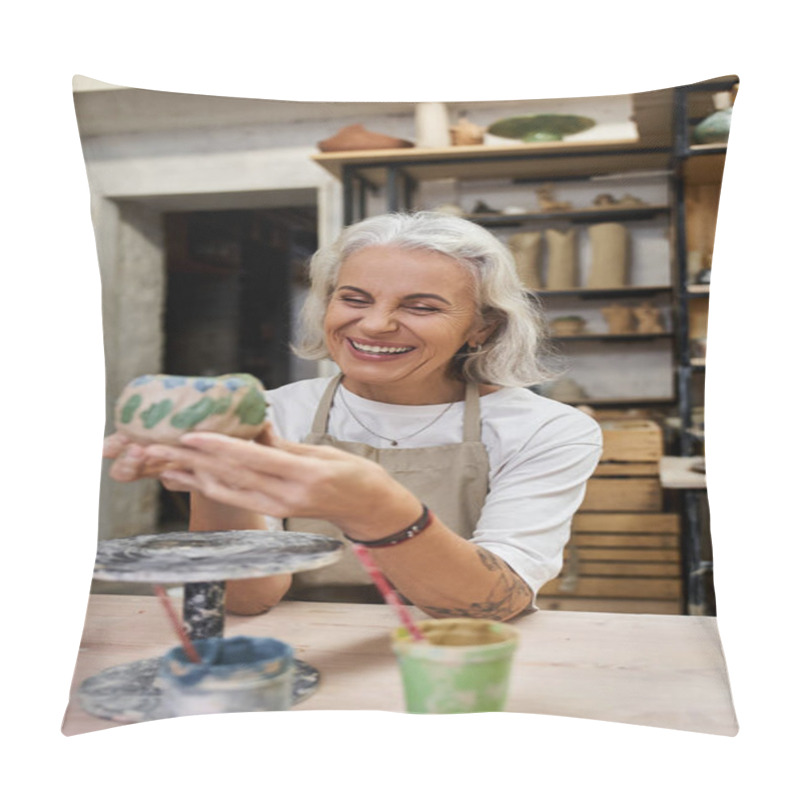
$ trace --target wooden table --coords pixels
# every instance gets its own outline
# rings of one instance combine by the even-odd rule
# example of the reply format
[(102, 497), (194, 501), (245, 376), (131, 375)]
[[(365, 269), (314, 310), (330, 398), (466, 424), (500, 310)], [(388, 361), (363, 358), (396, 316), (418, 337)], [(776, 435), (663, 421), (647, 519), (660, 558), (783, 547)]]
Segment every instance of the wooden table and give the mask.
[[(592, 612), (538, 611), (512, 622), (521, 634), (513, 669), (506, 711), (566, 716), (733, 736), (738, 729), (715, 618), (666, 615), (613, 614)], [(399, 672), (389, 645), (389, 631), (398, 625), (395, 615), (388, 606), (295, 602), (284, 602), (267, 614), (254, 617), (227, 616), (225, 635), (273, 636), (293, 644), (297, 657), (318, 668), (322, 677), (315, 693), (295, 706), (293, 710), (404, 710)], [(118, 723), (94, 717), (81, 708), (75, 695), (82, 681), (108, 667), (163, 654), (177, 642), (157, 598), (143, 596), (91, 595), (63, 731), (67, 735), (115, 727)], [(425, 616), (412, 610), (417, 619)]]

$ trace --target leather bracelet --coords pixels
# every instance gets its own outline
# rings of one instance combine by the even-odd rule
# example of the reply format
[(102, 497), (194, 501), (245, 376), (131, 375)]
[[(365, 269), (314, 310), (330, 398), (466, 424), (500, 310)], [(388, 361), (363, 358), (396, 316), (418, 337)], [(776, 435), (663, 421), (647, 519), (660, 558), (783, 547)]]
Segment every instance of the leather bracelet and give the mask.
[(411, 525), (402, 530), (383, 538), (369, 541), (357, 540), (352, 538), (345, 533), (343, 534), (348, 541), (362, 546), (368, 548), (380, 548), (397, 545), (415, 537), (424, 531), (433, 521), (434, 515), (429, 511), (428, 507), (423, 504), (423, 511), (421, 516)]

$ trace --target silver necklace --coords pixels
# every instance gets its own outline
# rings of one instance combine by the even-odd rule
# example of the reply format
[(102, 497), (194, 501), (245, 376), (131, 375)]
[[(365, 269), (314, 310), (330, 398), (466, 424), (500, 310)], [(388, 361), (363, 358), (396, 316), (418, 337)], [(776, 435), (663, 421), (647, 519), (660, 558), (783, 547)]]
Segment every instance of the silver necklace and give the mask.
[(389, 442), (391, 446), (397, 446), (399, 441), (411, 438), (421, 433), (430, 427), (438, 421), (454, 406), (456, 401), (451, 402), (448, 406), (433, 419), (421, 428), (411, 434), (397, 438), (387, 437), (374, 431), (364, 424), (354, 413), (346, 401), (343, 391), (339, 391), (342, 401), (345, 407), (357, 424), (372, 435)]

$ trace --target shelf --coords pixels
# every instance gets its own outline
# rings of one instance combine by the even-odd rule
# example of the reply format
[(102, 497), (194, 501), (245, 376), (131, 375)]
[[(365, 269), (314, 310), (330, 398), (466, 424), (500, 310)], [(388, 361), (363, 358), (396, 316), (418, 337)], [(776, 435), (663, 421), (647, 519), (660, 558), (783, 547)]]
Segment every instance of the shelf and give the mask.
[(348, 151), (314, 154), (313, 160), (336, 177), (342, 179), (346, 170), (356, 172), (358, 176), (374, 186), (387, 184), (387, 168), (399, 168), (408, 177), (415, 181), (450, 179), (474, 180), (575, 178), (631, 172), (670, 169), (671, 150), (666, 147), (648, 147), (635, 140), (591, 141), (582, 140), (500, 146), (474, 145), (439, 148), (409, 148), (363, 151)]
[(669, 206), (625, 206), (583, 209), (573, 209), (556, 212), (532, 212), (519, 214), (487, 213), (465, 215), (466, 219), (486, 227), (510, 227), (532, 223), (565, 220), (576, 223), (597, 223), (607, 221), (625, 221), (648, 220), (657, 216), (670, 213)]
[(583, 334), (563, 336), (549, 336), (550, 341), (562, 342), (571, 341), (585, 341), (622, 342), (628, 342), (643, 341), (657, 339), (671, 339), (674, 335), (670, 332), (663, 332), (663, 333), (641, 334), (643, 333), (620, 334)]
[(686, 287), (687, 294), (699, 297), (708, 297), (710, 293), (710, 284), (691, 284)]
[(607, 406), (613, 406), (617, 405), (630, 406), (655, 405), (670, 405), (675, 403), (674, 397), (622, 397), (620, 398), (590, 398), (577, 401), (569, 402), (568, 405)]
[(582, 299), (599, 299), (630, 296), (649, 296), (666, 293), (672, 293), (672, 285), (656, 285), (654, 286), (630, 286), (592, 289), (594, 288), (578, 287), (572, 289), (556, 290), (539, 289), (535, 291), (535, 295), (549, 298), (562, 296), (566, 297), (570, 296)]

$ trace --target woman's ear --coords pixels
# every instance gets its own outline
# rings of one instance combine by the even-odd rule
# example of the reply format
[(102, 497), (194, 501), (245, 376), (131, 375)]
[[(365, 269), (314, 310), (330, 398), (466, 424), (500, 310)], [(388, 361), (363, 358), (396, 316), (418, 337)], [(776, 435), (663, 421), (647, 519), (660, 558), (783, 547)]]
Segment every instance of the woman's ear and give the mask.
[(499, 326), (499, 320), (484, 317), (477, 321), (474, 329), (467, 341), (468, 345), (472, 348), (483, 345), (491, 336)]

